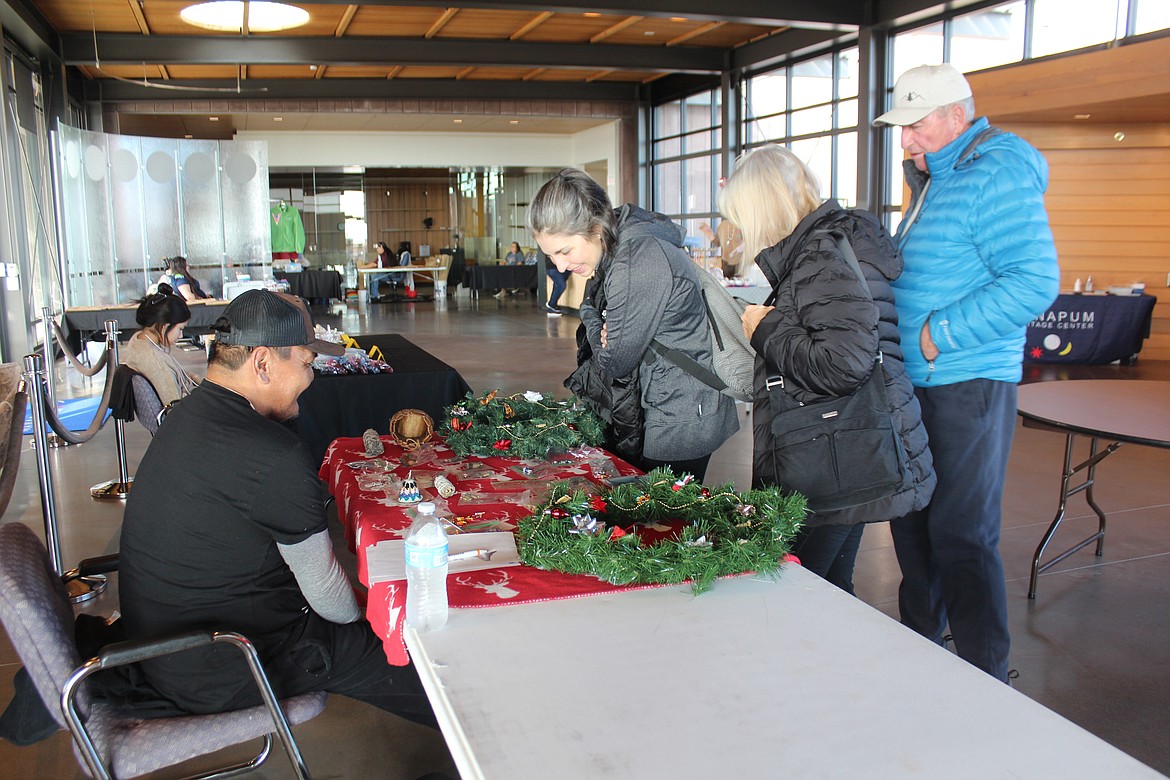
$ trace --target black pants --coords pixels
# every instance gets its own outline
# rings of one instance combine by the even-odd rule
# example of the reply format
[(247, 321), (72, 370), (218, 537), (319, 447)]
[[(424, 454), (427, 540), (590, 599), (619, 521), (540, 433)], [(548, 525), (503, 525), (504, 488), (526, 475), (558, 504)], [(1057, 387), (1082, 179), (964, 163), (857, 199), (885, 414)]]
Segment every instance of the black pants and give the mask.
[(864, 528), (863, 524), (849, 525), (830, 525), (801, 528), (793, 543), (793, 554), (800, 559), (802, 566), (850, 594), (855, 595), (852, 579), (856, 559)]
[(700, 458), (688, 460), (661, 461), (644, 458), (638, 466), (647, 472), (660, 467), (669, 467), (676, 475), (681, 477), (686, 472), (694, 475), (696, 481), (703, 482), (708, 464), (711, 456), (709, 455)]
[(322, 690), (363, 701), (417, 723), (437, 728), (437, 723), (414, 666), (393, 666), (388, 663), (380, 640), (365, 619), (349, 624), (334, 624), (311, 613), (301, 635), (269, 663), (268, 673), (279, 698)]

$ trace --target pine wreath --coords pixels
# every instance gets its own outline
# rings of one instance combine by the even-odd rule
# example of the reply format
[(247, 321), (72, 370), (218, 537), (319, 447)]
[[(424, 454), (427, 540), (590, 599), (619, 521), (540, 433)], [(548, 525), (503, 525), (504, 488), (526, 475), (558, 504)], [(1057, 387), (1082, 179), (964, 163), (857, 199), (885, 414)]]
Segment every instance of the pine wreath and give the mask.
[[(590, 574), (612, 584), (673, 584), (690, 581), (695, 594), (708, 590), (717, 577), (748, 572), (770, 574), (777, 571), (804, 519), (807, 502), (800, 494), (785, 495), (778, 487), (737, 493), (730, 484), (705, 488), (687, 475), (679, 479), (668, 469), (656, 469), (637, 482), (618, 485), (599, 495), (571, 492), (564, 485), (555, 485), (548, 501), (538, 512), (520, 522), (517, 535), (520, 560), (533, 567), (573, 574)], [(668, 520), (684, 521), (685, 525), (674, 536), (646, 545), (636, 532), (626, 532), (631, 525)]]
[(505, 455), (521, 458), (544, 458), (551, 452), (562, 452), (584, 444), (597, 445), (603, 441), (603, 423), (593, 412), (578, 404), (574, 399), (558, 400), (534, 391), (498, 398), (498, 391), (493, 391), (478, 398), (469, 393), (467, 398), (447, 408), (440, 429), (450, 447), (461, 456), (476, 455), (480, 456)]

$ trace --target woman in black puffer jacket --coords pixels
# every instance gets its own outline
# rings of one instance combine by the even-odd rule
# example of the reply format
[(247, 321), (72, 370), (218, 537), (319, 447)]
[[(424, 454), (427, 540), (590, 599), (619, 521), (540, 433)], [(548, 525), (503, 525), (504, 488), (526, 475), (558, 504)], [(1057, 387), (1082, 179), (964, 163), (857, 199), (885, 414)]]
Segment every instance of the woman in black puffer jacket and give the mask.
[[(891, 281), (900, 275), (903, 262), (893, 241), (871, 213), (844, 210), (833, 200), (821, 202), (816, 178), (799, 159), (781, 146), (764, 146), (740, 157), (719, 199), (720, 212), (743, 231), (745, 257), (753, 257), (777, 294), (774, 306), (749, 306), (743, 315), (744, 330), (756, 352), (753, 422), (754, 443), (753, 486), (779, 484), (774, 456), (773, 407), (766, 384), (768, 377), (784, 376), (784, 392), (802, 404), (850, 395), (870, 374), (880, 349), (887, 395), (906, 464), (902, 486), (892, 495), (848, 507), (818, 510), (815, 500), (793, 551), (807, 568), (853, 594), (852, 572), (864, 523), (892, 520), (928, 504), (936, 480), (920, 409), (904, 369)], [(869, 297), (839, 246), (838, 235), (850, 242), (867, 283)]]

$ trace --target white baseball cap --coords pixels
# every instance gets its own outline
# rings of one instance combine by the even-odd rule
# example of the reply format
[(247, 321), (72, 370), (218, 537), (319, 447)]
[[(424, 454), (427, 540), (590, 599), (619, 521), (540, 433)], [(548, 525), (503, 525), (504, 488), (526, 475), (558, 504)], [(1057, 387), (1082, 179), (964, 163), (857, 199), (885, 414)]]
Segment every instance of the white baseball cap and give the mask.
[(894, 107), (873, 121), (874, 126), (888, 125), (903, 126), (918, 122), (937, 109), (970, 98), (973, 93), (965, 77), (952, 64), (924, 65), (912, 68), (901, 75), (896, 82), (893, 93)]

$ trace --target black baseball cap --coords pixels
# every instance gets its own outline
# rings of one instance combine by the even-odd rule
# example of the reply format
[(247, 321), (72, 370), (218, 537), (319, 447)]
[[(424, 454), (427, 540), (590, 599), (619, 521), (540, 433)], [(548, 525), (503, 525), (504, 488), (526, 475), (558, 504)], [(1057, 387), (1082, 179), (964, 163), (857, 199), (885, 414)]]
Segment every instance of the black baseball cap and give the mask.
[(282, 347), (301, 346), (321, 354), (337, 356), (345, 353), (342, 344), (320, 340), (316, 338), (310, 313), (304, 301), (297, 296), (263, 290), (248, 290), (232, 300), (213, 327), (217, 342), (228, 345)]

